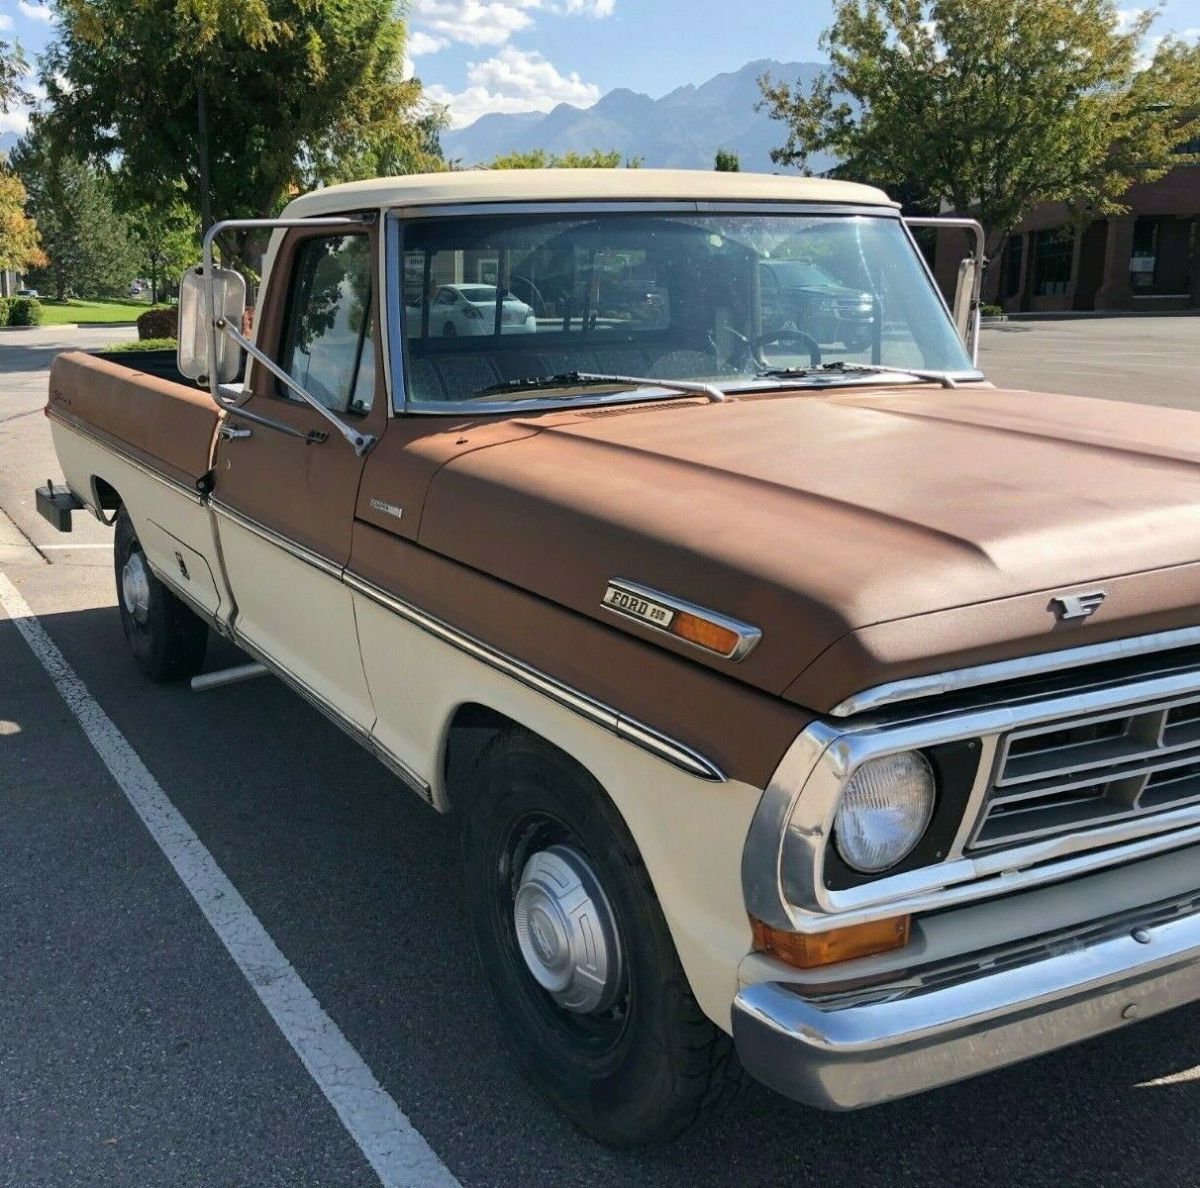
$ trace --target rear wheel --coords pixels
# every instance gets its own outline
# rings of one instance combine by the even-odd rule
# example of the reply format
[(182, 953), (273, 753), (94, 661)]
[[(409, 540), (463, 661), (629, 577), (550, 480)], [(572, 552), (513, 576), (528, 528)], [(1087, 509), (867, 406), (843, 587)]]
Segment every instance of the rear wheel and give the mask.
[(203, 665), (207, 645), (208, 629), (206, 624), (155, 577), (150, 568), (127, 512), (122, 507), (117, 516), (114, 540), (114, 560), (118, 602), (124, 633), (138, 665), (149, 679), (160, 683), (194, 676)]
[(464, 829), (464, 859), (468, 899), (477, 949), (514, 1056), (526, 1077), (585, 1132), (612, 1146), (632, 1146), (671, 1139), (692, 1124), (706, 1108), (734, 1093), (743, 1080), (728, 1037), (703, 1016), (690, 990), (647, 873), (631, 836), (602, 789), (563, 754), (520, 730), (500, 734), (482, 756)]

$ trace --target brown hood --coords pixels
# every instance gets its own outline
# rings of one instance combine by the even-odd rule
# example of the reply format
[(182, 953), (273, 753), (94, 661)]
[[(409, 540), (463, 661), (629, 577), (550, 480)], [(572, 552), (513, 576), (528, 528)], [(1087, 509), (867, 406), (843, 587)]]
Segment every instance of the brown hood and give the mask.
[[(430, 487), (420, 525), (420, 543), (478, 569), (821, 711), (861, 688), (908, 675), (1200, 622), (1200, 418), (1192, 412), (1026, 392), (900, 388), (748, 398), (723, 404), (678, 403), (527, 420), (539, 433), (459, 457), (440, 470)], [(607, 582), (619, 576), (751, 622), (763, 631), (761, 644), (740, 664), (709, 657), (601, 608)], [(1049, 597), (1099, 585), (1110, 597), (1084, 624), (1060, 624), (1050, 611)]]

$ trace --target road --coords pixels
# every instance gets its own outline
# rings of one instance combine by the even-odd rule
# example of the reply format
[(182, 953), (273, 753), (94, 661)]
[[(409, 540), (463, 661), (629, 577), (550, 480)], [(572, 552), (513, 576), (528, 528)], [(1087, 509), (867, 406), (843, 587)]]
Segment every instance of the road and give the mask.
[[(503, 1050), (468, 934), (458, 872), (456, 823), (428, 811), (375, 762), (272, 678), (202, 694), (143, 682), (126, 651), (114, 603), (108, 530), (79, 516), (73, 537), (59, 537), (32, 513), (31, 487), (57, 473), (41, 408), (49, 356), (67, 341), (95, 346), (129, 331), (0, 332), (0, 591), (9, 581), (117, 733), (128, 744), (363, 1064), (463, 1188), (634, 1185), (644, 1188), (810, 1185), (891, 1188), (896, 1185), (1197, 1185), (1200, 1175), (1200, 1007), (1184, 1009), (1098, 1041), (947, 1090), (855, 1115), (819, 1115), (754, 1087), (731, 1110), (669, 1148), (633, 1154), (608, 1151), (579, 1136), (516, 1077)], [(0, 1185), (20, 1188), (372, 1186), (381, 1180), (244, 975), (92, 746), (24, 635), (0, 610)], [(1180, 379), (1179, 359), (1194, 359), (1200, 321), (1167, 318), (1161, 322), (1039, 325), (1019, 336), (989, 331), (985, 352), (997, 381), (1042, 366), (1083, 390), (1123, 371), (1124, 360), (1091, 353), (1104, 340), (1139, 353), (1138, 383), (1199, 404), (1198, 369)], [(216, 645), (209, 667), (227, 666), (238, 654)], [(434, 1182), (421, 1172), (405, 1182), (420, 1188)], [(1085, 375), (1075, 354), (1100, 364)]]

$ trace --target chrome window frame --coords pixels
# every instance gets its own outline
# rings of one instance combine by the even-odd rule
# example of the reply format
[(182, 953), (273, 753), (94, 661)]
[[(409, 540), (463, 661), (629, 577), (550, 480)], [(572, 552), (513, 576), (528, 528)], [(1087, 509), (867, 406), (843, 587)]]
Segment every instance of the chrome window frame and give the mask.
[[(407, 392), (402, 300), (396, 298), (403, 292), (403, 228), (407, 223), (424, 219), (508, 215), (580, 215), (626, 213), (674, 214), (727, 214), (802, 215), (890, 219), (899, 223), (955, 336), (953, 316), (930, 267), (897, 207), (863, 204), (786, 201), (768, 202), (679, 200), (675, 201), (632, 201), (617, 199), (555, 202), (491, 202), (397, 206), (383, 210), (384, 232), (380, 237), (387, 297), (383, 332), (390, 399), (389, 415), (456, 416), (489, 416), (596, 407), (679, 396), (678, 392), (648, 397), (646, 389), (603, 395), (581, 396), (570, 401), (528, 399), (481, 404), (475, 401), (410, 401)], [(978, 369), (952, 373), (956, 381), (978, 382), (986, 378)], [(879, 379), (866, 376), (862, 382), (879, 383)]]
[[(793, 743), (768, 785), (752, 823), (743, 853), (742, 878), (747, 911), (775, 928), (812, 933), (905, 914), (938, 910), (1041, 885), (1200, 842), (1200, 803), (1031, 842), (970, 853), (966, 848), (984, 809), (1000, 738), (1011, 731), (1200, 693), (1200, 667), (1109, 686), (1054, 694), (1035, 699), (992, 703), (970, 709), (896, 722), (870, 718), (856, 722), (817, 718)], [(983, 740), (983, 753), (955, 841), (943, 862), (837, 890), (827, 888), (823, 869), (841, 792), (854, 770), (875, 757), (972, 738)]]

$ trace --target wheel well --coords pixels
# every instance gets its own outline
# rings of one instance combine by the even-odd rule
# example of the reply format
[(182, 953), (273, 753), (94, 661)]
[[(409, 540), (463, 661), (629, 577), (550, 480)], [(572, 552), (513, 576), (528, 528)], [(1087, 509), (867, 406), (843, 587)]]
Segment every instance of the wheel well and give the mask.
[(482, 752), (497, 733), (511, 729), (522, 730), (560, 753), (585, 776), (594, 780), (576, 758), (548, 739), (508, 716), (481, 703), (464, 703), (456, 709), (447, 729), (442, 768), (446, 811), (455, 811), (465, 804), (470, 792), (472, 774)]
[(97, 476), (92, 476), (91, 483), (96, 507), (102, 510), (117, 511), (122, 505), (119, 493), (105, 480)]

